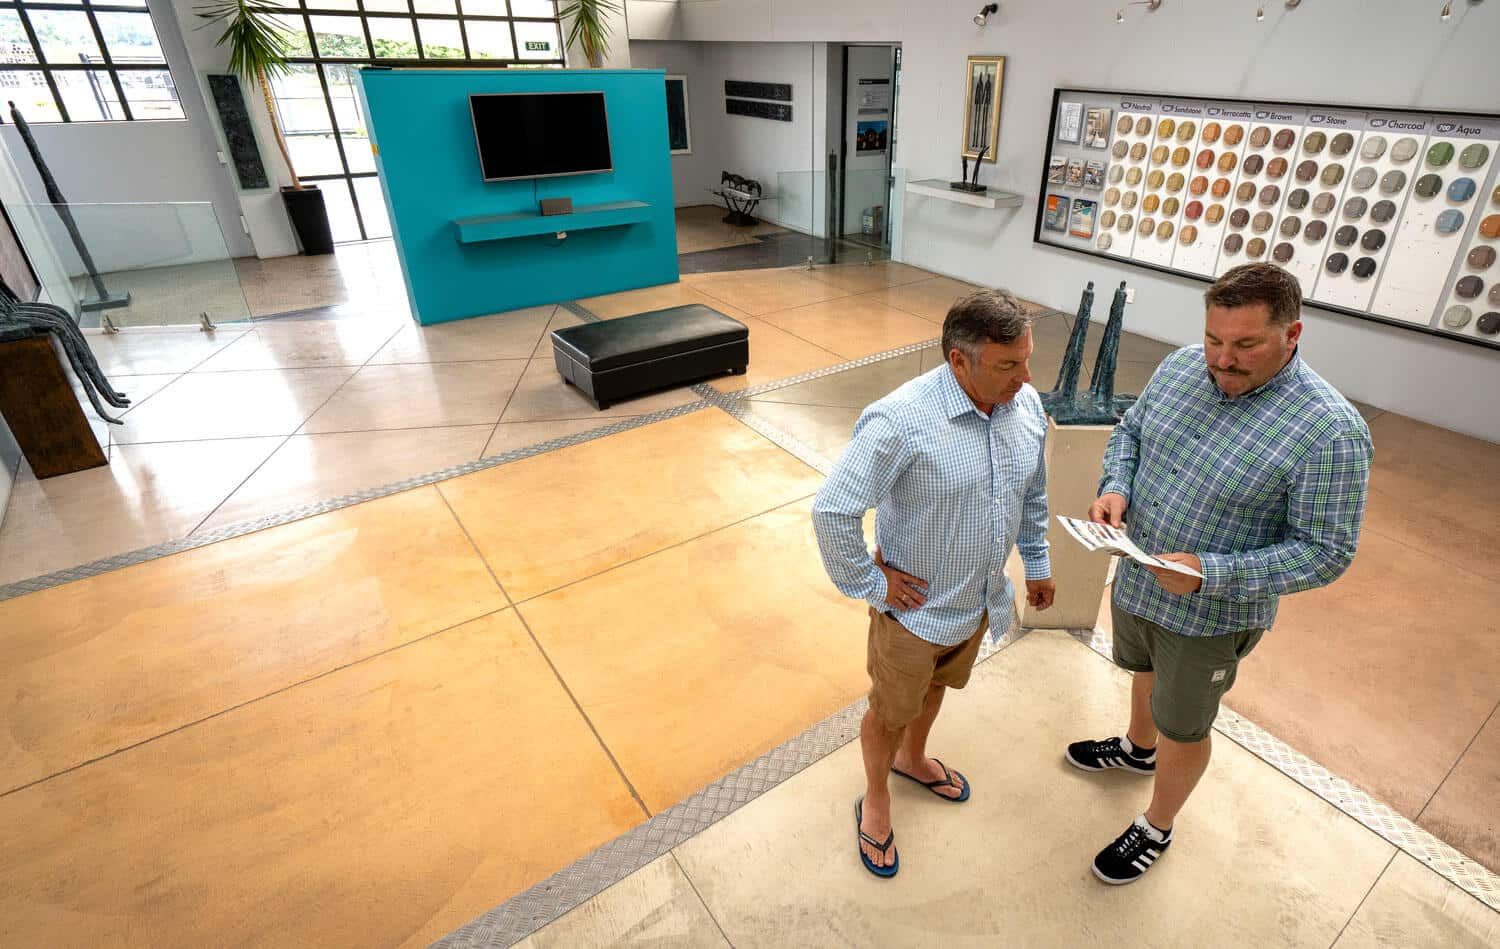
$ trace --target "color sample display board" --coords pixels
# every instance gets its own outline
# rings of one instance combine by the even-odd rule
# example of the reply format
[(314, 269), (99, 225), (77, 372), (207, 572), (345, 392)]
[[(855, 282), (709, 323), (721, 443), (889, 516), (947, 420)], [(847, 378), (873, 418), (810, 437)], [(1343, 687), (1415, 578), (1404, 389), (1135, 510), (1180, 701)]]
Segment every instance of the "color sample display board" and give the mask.
[[(1043, 243), (1209, 281), (1241, 263), (1271, 261), (1298, 275), (1308, 305), (1500, 349), (1500, 116), (1451, 114), (1056, 89), (1034, 239)], [(1089, 134), (1062, 133), (1080, 124)]]

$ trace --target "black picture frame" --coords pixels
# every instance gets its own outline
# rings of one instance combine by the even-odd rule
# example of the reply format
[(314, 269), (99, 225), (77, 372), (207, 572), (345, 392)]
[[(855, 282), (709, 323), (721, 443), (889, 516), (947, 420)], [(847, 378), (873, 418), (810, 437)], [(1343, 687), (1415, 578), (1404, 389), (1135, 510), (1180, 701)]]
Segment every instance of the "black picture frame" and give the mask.
[(232, 74), (207, 74), (207, 80), (240, 188), (247, 191), (268, 189), (271, 185), (259, 150), (238, 77)]
[(788, 102), (793, 101), (793, 86), (789, 84), (728, 80), (724, 82), (726, 97), (757, 99)]
[(670, 155), (685, 155), (692, 154), (691, 125), (686, 75), (672, 74), (666, 76), (667, 123)]

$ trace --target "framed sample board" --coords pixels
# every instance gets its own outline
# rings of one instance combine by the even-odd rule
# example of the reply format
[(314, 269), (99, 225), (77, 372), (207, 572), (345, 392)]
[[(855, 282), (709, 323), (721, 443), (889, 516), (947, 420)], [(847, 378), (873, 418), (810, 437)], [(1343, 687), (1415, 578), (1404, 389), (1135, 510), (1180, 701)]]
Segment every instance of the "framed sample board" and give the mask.
[(1500, 350), (1500, 115), (1376, 109), (1263, 100), (1246, 101), (1058, 88), (1054, 92), (1033, 241), (1210, 282), (1237, 264), (1272, 261), (1298, 276), (1306, 305)]

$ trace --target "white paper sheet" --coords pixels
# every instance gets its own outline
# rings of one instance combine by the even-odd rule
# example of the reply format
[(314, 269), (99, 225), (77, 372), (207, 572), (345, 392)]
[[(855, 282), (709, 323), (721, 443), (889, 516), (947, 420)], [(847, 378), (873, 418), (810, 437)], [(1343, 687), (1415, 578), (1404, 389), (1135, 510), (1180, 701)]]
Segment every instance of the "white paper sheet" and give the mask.
[(1182, 564), (1164, 560), (1146, 553), (1133, 543), (1122, 530), (1103, 524), (1057, 515), (1058, 520), (1072, 537), (1089, 550), (1103, 550), (1127, 556), (1144, 565), (1161, 568), (1202, 579), (1202, 574)]

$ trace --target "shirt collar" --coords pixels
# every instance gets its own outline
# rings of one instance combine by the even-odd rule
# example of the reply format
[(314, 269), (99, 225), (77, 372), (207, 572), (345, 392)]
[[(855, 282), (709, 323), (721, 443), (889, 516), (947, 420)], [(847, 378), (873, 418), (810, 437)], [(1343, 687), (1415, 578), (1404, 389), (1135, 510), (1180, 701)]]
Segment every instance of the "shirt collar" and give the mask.
[(1295, 349), (1290, 360), (1276, 375), (1258, 387), (1232, 399), (1220, 389), (1205, 365), (1204, 371), (1208, 378), (1213, 391), (1217, 393), (1221, 401), (1244, 401), (1265, 392), (1271, 391), (1286, 385), (1297, 375), (1301, 368), (1300, 349)]
[(954, 419), (969, 413), (976, 414), (988, 420), (1000, 411), (1007, 410), (1014, 405), (1015, 399), (1004, 405), (996, 405), (989, 416), (981, 412), (974, 402), (962, 388), (953, 373), (951, 365), (946, 363), (941, 367), (940, 376), (941, 397), (948, 419)]

